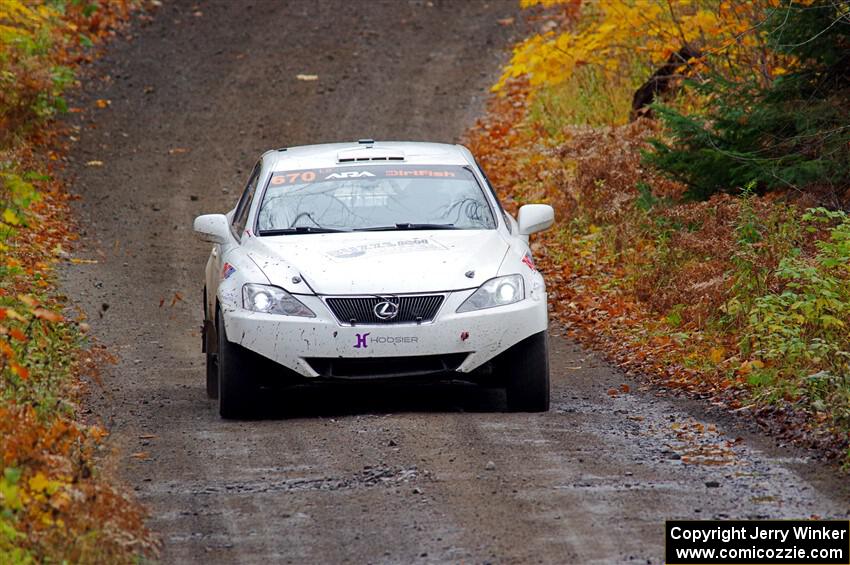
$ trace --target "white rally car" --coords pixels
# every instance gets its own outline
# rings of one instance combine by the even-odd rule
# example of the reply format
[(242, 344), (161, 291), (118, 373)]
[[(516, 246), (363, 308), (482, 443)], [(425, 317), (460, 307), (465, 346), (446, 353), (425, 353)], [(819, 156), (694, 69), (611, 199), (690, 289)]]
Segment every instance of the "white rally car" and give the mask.
[(213, 244), (205, 272), (203, 345), (207, 356), (207, 392), (218, 399), (222, 418), (249, 416), (262, 386), (329, 381), (398, 380), (462, 380), (505, 389), (510, 411), (546, 411), (549, 406), (547, 299), (543, 276), (536, 270), (528, 244), (528, 235), (549, 228), (554, 218), (552, 207), (536, 203), (520, 207), (517, 220), (503, 210), (484, 173), (466, 148), (459, 145), (361, 140), (354, 143), (324, 144), (268, 151), (259, 159), (235, 208), (227, 214), (202, 215), (195, 219), (194, 229), (203, 240)]

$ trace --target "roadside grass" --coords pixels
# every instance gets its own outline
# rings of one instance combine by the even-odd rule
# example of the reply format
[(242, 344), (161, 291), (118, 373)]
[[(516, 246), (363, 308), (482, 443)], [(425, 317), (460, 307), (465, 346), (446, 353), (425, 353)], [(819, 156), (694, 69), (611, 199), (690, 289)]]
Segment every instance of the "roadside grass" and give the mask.
[(56, 292), (55, 266), (62, 261), (77, 261), (68, 255), (75, 236), (63, 186), (57, 178), (59, 156), (52, 118), (68, 109), (62, 94), (75, 83), (75, 67), (90, 56), (85, 50), (111, 36), (115, 26), (129, 15), (133, 3), (121, 0), (86, 2), (74, 0), (30, 1), (0, 0), (0, 563), (76, 562), (133, 563), (156, 554), (156, 542), (143, 524), (144, 515), (137, 503), (99, 471), (95, 463), (96, 452), (103, 449), (104, 429), (83, 423), (77, 403), (83, 387), (80, 375), (95, 376), (102, 351), (85, 339), (86, 324), (82, 316), (68, 317), (69, 302)]
[(635, 78), (641, 76), (637, 63), (627, 65), (634, 68), (613, 77), (607, 75), (595, 66), (581, 66), (565, 82), (553, 87), (542, 87), (536, 92), (529, 109), (529, 121), (542, 127), (550, 139), (560, 140), (561, 135), (568, 126), (576, 124), (583, 124), (591, 126), (616, 125), (625, 124), (629, 118), (629, 110), (633, 93), (640, 85), (640, 81)]
[[(735, 196), (722, 193), (702, 203), (683, 200), (685, 188), (645, 165), (641, 153), (649, 148), (648, 139), (665, 135), (656, 122), (643, 119), (625, 124), (622, 110), (600, 114), (605, 119), (587, 120), (601, 103), (592, 96), (577, 96), (574, 89), (587, 87), (582, 82), (551, 87), (525, 111), (529, 93), (527, 84), (516, 80), (490, 102), (487, 116), (470, 131), (467, 139), (510, 210), (529, 202), (547, 202), (557, 209), (554, 229), (536, 238), (533, 246), (538, 265), (547, 277), (551, 312), (578, 340), (603, 350), (627, 371), (645, 375), (660, 387), (682, 391), (757, 418), (775, 432), (850, 463), (850, 337), (850, 219), (844, 213), (817, 208), (792, 193), (757, 196), (746, 186)], [(617, 94), (607, 102), (623, 105), (625, 97)]]

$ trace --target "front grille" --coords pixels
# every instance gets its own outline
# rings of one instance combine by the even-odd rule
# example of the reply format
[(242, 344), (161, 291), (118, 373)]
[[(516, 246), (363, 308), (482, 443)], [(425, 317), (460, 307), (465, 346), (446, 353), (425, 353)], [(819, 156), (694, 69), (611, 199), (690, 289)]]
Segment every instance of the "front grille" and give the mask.
[(452, 354), (400, 357), (342, 358), (307, 358), (306, 360), (320, 376), (330, 378), (379, 378), (410, 377), (449, 373), (455, 371), (465, 359), (468, 353), (454, 353)]
[[(413, 296), (375, 296), (353, 297), (329, 297), (325, 299), (328, 306), (340, 323), (352, 325), (363, 324), (388, 324), (429, 322), (435, 317), (444, 300), (444, 295), (417, 295)], [(385, 301), (396, 302), (398, 306), (398, 312), (394, 318), (383, 319), (376, 314), (375, 307), (380, 303)]]

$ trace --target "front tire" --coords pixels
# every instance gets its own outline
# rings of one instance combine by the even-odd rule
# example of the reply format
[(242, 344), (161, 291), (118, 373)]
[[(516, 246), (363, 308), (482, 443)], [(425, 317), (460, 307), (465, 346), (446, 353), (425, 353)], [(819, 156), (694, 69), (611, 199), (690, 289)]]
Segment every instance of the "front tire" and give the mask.
[(218, 356), (217, 352), (218, 346), (216, 336), (215, 328), (212, 324), (205, 322), (204, 334), (206, 358), (206, 390), (208, 398), (213, 399), (217, 399), (219, 394), (218, 385)]
[(220, 309), (216, 313), (216, 332), (218, 336), (217, 373), (219, 408), (220, 416), (225, 419), (236, 419), (250, 417), (255, 406), (257, 388), (255, 382), (252, 363), (245, 349), (228, 341)]
[(218, 386), (217, 345), (216, 328), (215, 321), (208, 320), (207, 315), (207, 287), (203, 288), (203, 300), (204, 324), (202, 329), (203, 333), (203, 351), (205, 354), (206, 376), (206, 392), (209, 399), (218, 399)]
[(544, 412), (549, 410), (550, 400), (548, 333), (543, 331), (524, 340), (512, 348), (505, 360), (503, 368), (505, 372), (507, 405), (508, 410), (512, 412)]

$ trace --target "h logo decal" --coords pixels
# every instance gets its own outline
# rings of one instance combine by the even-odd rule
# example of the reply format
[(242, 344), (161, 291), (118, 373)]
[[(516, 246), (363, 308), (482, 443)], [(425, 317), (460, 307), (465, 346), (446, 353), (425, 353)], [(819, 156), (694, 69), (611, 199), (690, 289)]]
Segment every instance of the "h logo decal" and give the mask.
[(356, 333), (356, 342), (353, 348), (368, 348), (367, 341), (367, 337), (371, 333), (362, 333), (364, 334)]

